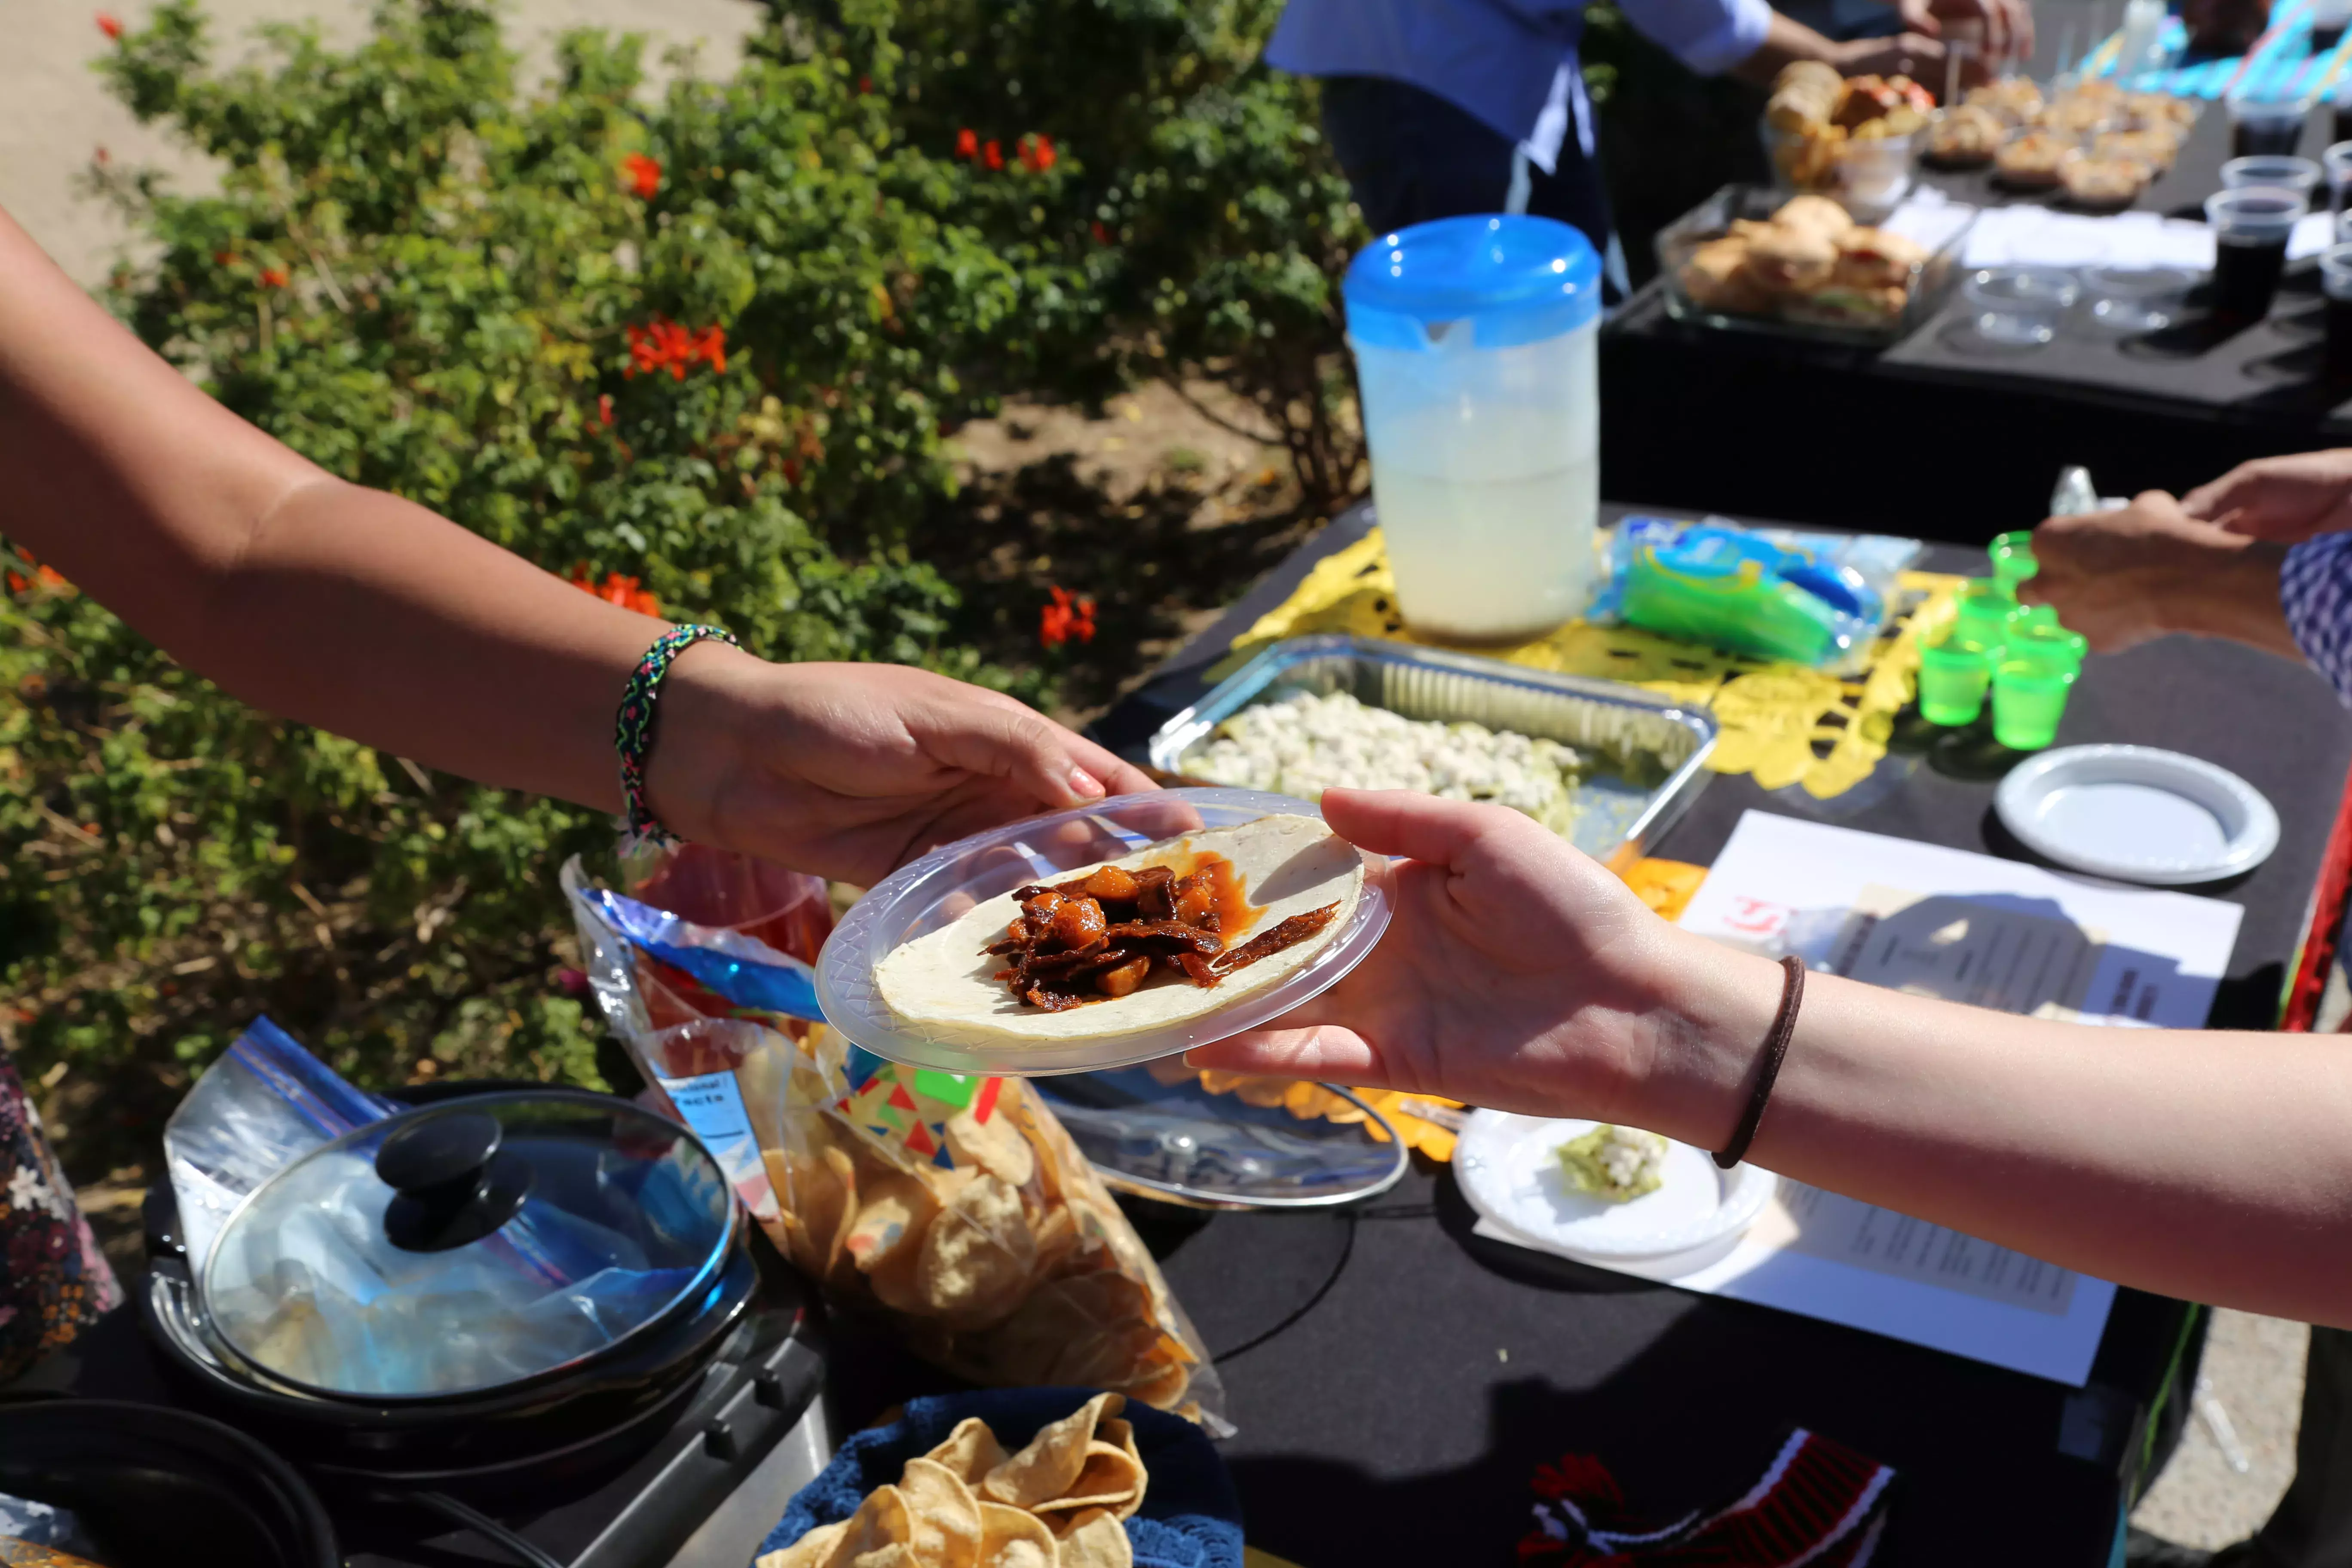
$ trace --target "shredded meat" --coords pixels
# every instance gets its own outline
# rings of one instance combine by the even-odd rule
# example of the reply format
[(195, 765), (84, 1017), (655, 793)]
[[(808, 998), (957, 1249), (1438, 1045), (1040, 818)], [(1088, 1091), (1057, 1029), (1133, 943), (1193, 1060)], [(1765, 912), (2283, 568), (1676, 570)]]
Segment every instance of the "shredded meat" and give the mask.
[(984, 952), (1012, 960), (992, 976), (1025, 1004), (1051, 1012), (1133, 993), (1160, 972), (1180, 974), (1192, 984), (1211, 988), (1222, 976), (1319, 932), (1335, 917), (1338, 905), (1290, 919), (1229, 951), (1223, 934), (1223, 910), (1231, 908), (1245, 931), (1249, 910), (1230, 862), (1203, 855), (1190, 874), (1179, 878), (1170, 867), (1104, 868), (1070, 882), (1024, 885), (1013, 895), (1022, 910)]
[(1212, 960), (1212, 968), (1220, 977), (1298, 943), (1324, 930), (1336, 917), (1339, 905), (1336, 901), (1318, 910), (1289, 917), (1235, 948)]
[(1221, 952), (1223, 945), (1213, 928), (1204, 929), (1171, 920), (1126, 922), (1108, 928), (1105, 933), (1107, 941), (1134, 944), (1164, 943), (1166, 952), (1189, 951), (1211, 957)]

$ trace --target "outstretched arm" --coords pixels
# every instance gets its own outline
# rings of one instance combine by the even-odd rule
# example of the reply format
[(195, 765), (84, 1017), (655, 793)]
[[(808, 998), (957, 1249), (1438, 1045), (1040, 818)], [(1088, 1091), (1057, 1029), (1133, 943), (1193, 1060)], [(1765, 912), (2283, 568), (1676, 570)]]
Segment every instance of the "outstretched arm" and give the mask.
[[(422, 507), (337, 479), (211, 400), (88, 299), (4, 213), (0, 219), (0, 528), (186, 665), (248, 702), (474, 779), (613, 810), (621, 805), (612, 740), (614, 710), (632, 667), (667, 624), (601, 602)], [(1136, 771), (1008, 699), (918, 671), (878, 666), (776, 666), (708, 642), (680, 657), (665, 687), (661, 736), (647, 779), (653, 805), (680, 833), (852, 880), (870, 881), (928, 845), (1002, 819), (1113, 791), (1150, 787)]]
[[(2299, 1036), (2105, 1028), (2014, 1017), (1816, 975), (1808, 981), (1795, 1034), (1749, 1158), (1760, 1165), (2095, 1275), (2173, 1294), (2315, 1322), (2352, 1325), (2352, 1058), (2338, 1042)], [(1705, 1149), (1725, 1146), (1747, 1102), (1758, 1051), (1780, 1005), (1781, 969), (1660, 921), (1608, 872), (1516, 813), (1413, 795), (1331, 792), (1323, 805), (1336, 830), (1369, 849), (1412, 858), (1399, 868), (1397, 915), (1373, 956), (1332, 991), (1273, 1028), (1190, 1052), (1196, 1066), (1413, 1089), (1539, 1115), (1586, 1116), (1649, 1128)]]

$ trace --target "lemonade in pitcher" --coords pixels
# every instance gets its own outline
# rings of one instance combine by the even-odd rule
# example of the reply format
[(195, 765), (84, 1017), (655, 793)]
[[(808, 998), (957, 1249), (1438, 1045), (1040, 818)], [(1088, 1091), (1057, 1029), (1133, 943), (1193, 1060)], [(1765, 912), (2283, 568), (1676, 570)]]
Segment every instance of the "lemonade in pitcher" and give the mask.
[(1345, 285), (1350, 345), (1356, 354), (1376, 507), (1403, 616), (1416, 632), (1454, 641), (1508, 642), (1537, 637), (1580, 614), (1591, 598), (1597, 569), (1599, 258), (1582, 236), (1566, 224), (1527, 216), (1477, 216), (1418, 225), (1377, 240), (1351, 263)]

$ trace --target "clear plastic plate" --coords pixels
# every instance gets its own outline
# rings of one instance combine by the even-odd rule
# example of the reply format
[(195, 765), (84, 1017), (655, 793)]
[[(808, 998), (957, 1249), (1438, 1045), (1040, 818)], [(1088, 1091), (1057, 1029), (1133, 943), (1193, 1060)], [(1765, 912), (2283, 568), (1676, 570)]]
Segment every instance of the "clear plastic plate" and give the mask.
[(1123, 1068), (1209, 1044), (1276, 1019), (1331, 986), (1368, 956), (1391, 919), (1387, 860), (1367, 854), (1363, 894), (1339, 932), (1313, 958), (1282, 981), (1205, 1016), (1162, 1027), (1085, 1039), (978, 1045), (938, 1039), (899, 1019), (887, 1007), (873, 982), (876, 966), (897, 947), (939, 930), (989, 898), (1206, 829), (1233, 826), (1270, 815), (1320, 816), (1317, 806), (1289, 796), (1233, 788), (1189, 788), (1113, 797), (1100, 803), (1011, 824), (934, 850), (881, 881), (847, 912), (822, 950), (816, 967), (817, 999), (829, 1025), (859, 1047), (896, 1063), (960, 1073), (1035, 1076)]

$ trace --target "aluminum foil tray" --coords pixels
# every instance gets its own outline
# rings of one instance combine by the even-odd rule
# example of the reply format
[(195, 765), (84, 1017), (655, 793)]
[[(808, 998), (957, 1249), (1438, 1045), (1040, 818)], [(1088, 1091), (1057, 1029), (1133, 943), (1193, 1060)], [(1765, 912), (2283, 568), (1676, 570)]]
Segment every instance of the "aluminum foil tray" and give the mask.
[(1620, 869), (1644, 854), (1689, 805), (1709, 777), (1704, 762), (1717, 742), (1719, 728), (1713, 716), (1627, 684), (1551, 673), (1467, 654), (1376, 639), (1328, 635), (1284, 640), (1270, 646), (1194, 704), (1169, 720), (1149, 742), (1149, 761), (1164, 773), (1186, 774), (1186, 763), (1224, 721), (1244, 709), (1306, 691), (1319, 695), (1346, 690), (1363, 702), (1419, 721), (1470, 721), (1599, 752), (1606, 761), (1575, 788), (1577, 815), (1569, 837), (1580, 849)]

